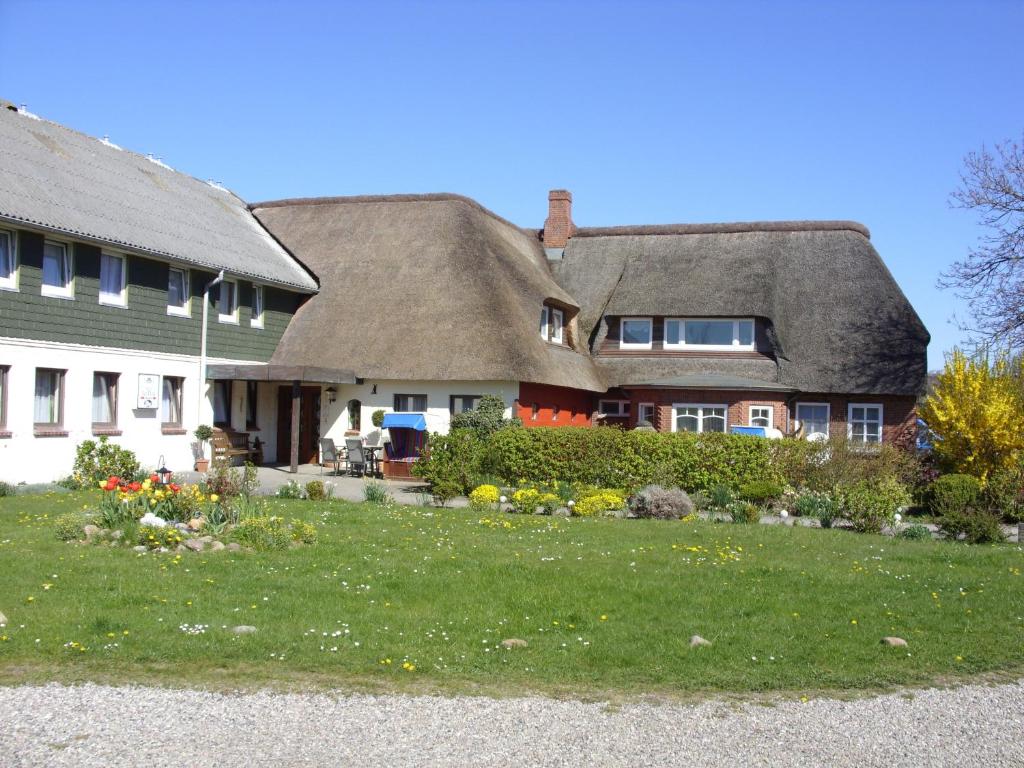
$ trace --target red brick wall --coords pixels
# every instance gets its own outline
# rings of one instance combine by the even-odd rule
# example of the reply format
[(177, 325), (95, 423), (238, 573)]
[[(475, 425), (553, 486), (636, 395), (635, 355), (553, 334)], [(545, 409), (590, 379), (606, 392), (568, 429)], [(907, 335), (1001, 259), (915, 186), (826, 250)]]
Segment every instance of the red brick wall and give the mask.
[[(553, 426), (590, 426), (593, 406), (595, 402), (594, 395), (589, 392), (560, 387), (528, 383), (520, 383), (520, 391), (515, 413), (526, 427)], [(536, 404), (536, 418), (534, 418), (534, 408)]]
[(713, 390), (655, 390), (633, 390), (631, 394), (631, 426), (635, 426), (640, 403), (655, 403), (655, 429), (667, 432), (672, 431), (672, 410), (674, 404), (679, 403), (728, 406), (726, 425), (730, 428), (735, 425), (749, 425), (749, 405), (767, 405), (773, 407), (774, 426), (785, 433), (788, 416), (784, 395), (778, 393)]
[(801, 393), (794, 398), (792, 414), (792, 419), (796, 419), (796, 403), (828, 403), (830, 407), (830, 435), (842, 437), (847, 434), (848, 407), (850, 403), (871, 404), (881, 404), (883, 408), (883, 443), (906, 445), (913, 445), (916, 438), (916, 398), (908, 396), (856, 395), (818, 395)]

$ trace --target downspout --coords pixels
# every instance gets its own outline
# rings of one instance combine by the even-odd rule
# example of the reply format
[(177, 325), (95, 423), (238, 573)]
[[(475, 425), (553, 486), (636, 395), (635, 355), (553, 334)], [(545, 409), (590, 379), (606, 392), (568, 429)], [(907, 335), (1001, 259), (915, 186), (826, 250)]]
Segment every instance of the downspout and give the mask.
[(210, 290), (221, 283), (225, 277), (225, 273), (222, 269), (216, 277), (205, 286), (203, 294), (203, 305), (201, 335), (201, 342), (199, 366), (199, 387), (197, 401), (197, 425), (202, 423), (203, 409), (203, 399), (206, 377), (207, 342), (208, 330), (208, 310)]

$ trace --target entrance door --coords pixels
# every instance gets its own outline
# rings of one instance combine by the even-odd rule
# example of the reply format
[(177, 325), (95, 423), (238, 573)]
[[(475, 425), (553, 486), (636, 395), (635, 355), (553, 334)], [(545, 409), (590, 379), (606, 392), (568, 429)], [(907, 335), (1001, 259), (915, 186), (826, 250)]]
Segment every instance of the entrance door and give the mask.
[[(319, 387), (301, 387), (300, 402), (298, 464), (312, 464), (318, 462), (320, 407), (321, 392)], [(279, 464), (288, 464), (290, 460), (291, 438), (292, 386), (278, 387), (277, 450), (277, 460)]]

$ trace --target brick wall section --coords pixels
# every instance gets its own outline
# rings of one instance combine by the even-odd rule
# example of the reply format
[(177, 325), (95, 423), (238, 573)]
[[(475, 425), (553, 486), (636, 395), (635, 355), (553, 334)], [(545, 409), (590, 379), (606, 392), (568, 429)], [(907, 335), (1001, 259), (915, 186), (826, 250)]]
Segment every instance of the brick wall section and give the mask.
[(793, 398), (793, 418), (796, 419), (796, 403), (828, 403), (830, 407), (830, 434), (834, 436), (845, 436), (847, 432), (848, 407), (850, 403), (868, 404), (881, 404), (883, 408), (883, 442), (911, 447), (915, 442), (917, 434), (916, 419), (917, 421), (916, 398), (909, 396), (873, 395), (818, 395), (802, 393)]
[[(526, 427), (577, 426), (590, 426), (594, 401), (592, 393), (574, 389), (522, 382), (520, 386), (519, 398), (514, 411)], [(534, 403), (537, 407), (537, 419), (533, 418)]]
[[(16, 233), (19, 268), (19, 291), (0, 291), (0, 336), (195, 355), (199, 354), (202, 310), (201, 291), (215, 275), (195, 269), (190, 270), (191, 317), (169, 316), (166, 311), (169, 264), (136, 256), (127, 256), (127, 307), (99, 305), (100, 247), (79, 243), (71, 245), (75, 292), (74, 300), (41, 296), (41, 276), (44, 236), (36, 232), (21, 230)], [(263, 361), (268, 361), (302, 298), (300, 294), (269, 287), (264, 288), (265, 320), (263, 329), (250, 328), (252, 283), (239, 280), (239, 324), (231, 325), (218, 322), (216, 308), (211, 301), (209, 327), (208, 352), (211, 357)]]
[(552, 248), (564, 248), (568, 240), (575, 232), (575, 227), (572, 221), (571, 214), (572, 194), (567, 190), (550, 190), (549, 195), (549, 213), (543, 228), (543, 242), (545, 247)]

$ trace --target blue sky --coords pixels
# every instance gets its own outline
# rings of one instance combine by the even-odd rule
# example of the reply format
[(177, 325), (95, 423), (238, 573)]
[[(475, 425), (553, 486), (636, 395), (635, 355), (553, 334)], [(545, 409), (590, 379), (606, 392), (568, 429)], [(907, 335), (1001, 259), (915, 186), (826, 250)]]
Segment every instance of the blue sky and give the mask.
[(869, 225), (876, 246), (932, 333), (931, 368), (963, 336), (950, 318), (962, 311), (951, 295), (934, 287), (939, 272), (965, 253), (981, 233), (972, 215), (947, 206), (965, 152), (1020, 135), (1024, 127), (1020, 51), (1024, 2), (486, 3), (63, 2), (0, 0), (0, 95), (41, 115), (140, 152), (153, 152), (178, 170), (221, 181), (249, 201), (299, 196), (436, 191), (459, 191), (523, 226), (542, 225), (548, 188), (567, 187), (574, 193), (574, 219), (583, 225), (823, 218), (851, 218)]

